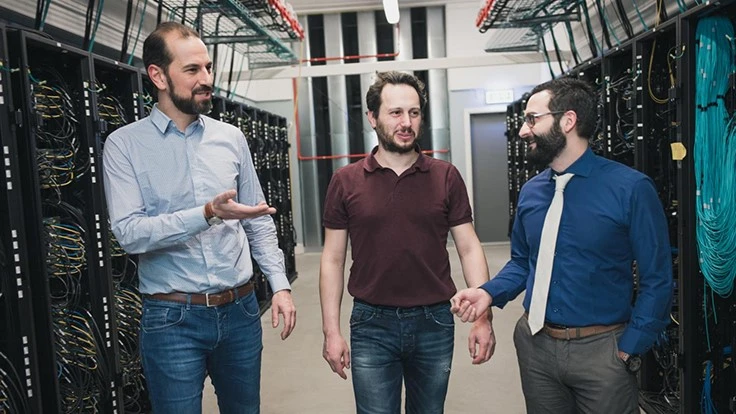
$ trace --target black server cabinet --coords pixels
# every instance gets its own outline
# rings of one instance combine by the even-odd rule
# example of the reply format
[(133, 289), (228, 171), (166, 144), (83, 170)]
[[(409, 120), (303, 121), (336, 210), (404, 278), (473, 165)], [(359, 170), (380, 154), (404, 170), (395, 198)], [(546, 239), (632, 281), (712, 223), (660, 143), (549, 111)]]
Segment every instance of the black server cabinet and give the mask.
[(105, 254), (109, 249), (105, 230), (107, 218), (102, 187), (100, 146), (95, 137), (98, 131), (92, 115), (96, 105), (90, 54), (23, 30), (9, 33), (11, 66), (19, 69), (12, 78), (14, 101), (22, 116), (22, 126), (18, 127), (19, 150), (28, 251), (37, 255), (38, 259), (30, 262), (31, 286), (34, 293), (34, 318), (43, 393), (43, 412), (121, 412), (121, 390), (113, 362), (118, 351), (117, 334), (112, 311), (113, 299), (109, 257)]
[(589, 141), (590, 148), (596, 154), (605, 157), (609, 154), (605, 129), (606, 115), (604, 111), (606, 95), (605, 83), (603, 77), (603, 62), (601, 57), (596, 57), (581, 64), (569, 72), (571, 77), (572, 76), (585, 81), (593, 87), (599, 99), (597, 107), (598, 113), (598, 117), (595, 130)]
[(5, 28), (0, 25), (0, 145), (1, 173), (5, 180), (0, 180), (0, 380), (0, 412), (21, 413), (42, 413), (40, 381), (33, 318), (32, 296), (30, 285), (29, 261), (31, 257), (26, 247), (26, 234), (23, 226), (24, 218), (24, 206), (22, 202), (18, 152), (16, 137), (16, 122), (20, 121), (16, 116), (12, 103), (12, 96), (10, 82), (10, 73), (16, 70), (9, 63)]
[(676, 19), (659, 26), (658, 30), (646, 33), (636, 38), (633, 44), (633, 64), (632, 103), (629, 108), (633, 111), (634, 167), (649, 176), (653, 181), (663, 207), (668, 223), (669, 237), (672, 248), (673, 288), (674, 293), (669, 326), (659, 335), (650, 352), (643, 356), (643, 362), (639, 377), (641, 406), (647, 411), (664, 404), (673, 409), (679, 408), (679, 376), (677, 358), (680, 348), (678, 340), (679, 318), (677, 279), (678, 266), (677, 209), (678, 198), (676, 192), (677, 169), (669, 146), (675, 139), (676, 114), (675, 109), (676, 101), (671, 99), (670, 68), (675, 69), (668, 62), (670, 52), (675, 50)]
[(224, 116), (225, 110), (225, 98), (217, 96), (212, 96), (212, 109), (208, 115), (208, 116), (217, 120), (223, 121), (222, 117)]
[[(137, 264), (136, 258), (129, 255), (123, 250), (112, 233), (108, 222), (105, 227), (108, 242), (114, 301), (113, 305), (118, 337), (118, 352), (111, 364), (116, 364), (118, 381), (122, 388), (122, 393), (124, 412), (129, 413), (149, 412), (150, 408), (141, 363), (139, 345), (140, 318), (142, 313), (142, 302), (138, 286)], [(98, 139), (104, 154), (104, 144), (108, 136), (120, 127), (138, 121), (144, 117), (145, 105), (140, 73), (139, 69), (102, 57), (93, 55), (94, 90), (96, 97), (95, 121), (98, 126)]]
[[(697, 213), (698, 207), (698, 179), (695, 166), (696, 134), (696, 121), (703, 108), (696, 106), (696, 96), (710, 96), (712, 91), (696, 91), (696, 81), (703, 75), (698, 72), (696, 57), (700, 42), (696, 35), (700, 23), (706, 18), (713, 16), (727, 16), (732, 24), (736, 23), (736, 3), (732, 1), (707, 2), (693, 8), (678, 19), (676, 40), (686, 47), (677, 49), (677, 86), (675, 93), (678, 104), (676, 108), (677, 119), (676, 140), (688, 150), (688, 155), (678, 163), (678, 220), (679, 270), (678, 280), (680, 321), (680, 340), (682, 352), (680, 356), (680, 389), (682, 396), (682, 412), (687, 413), (699, 410), (711, 412), (736, 412), (736, 398), (734, 353), (736, 346), (736, 300), (733, 295), (722, 297), (715, 293), (706, 282), (701, 269), (696, 228), (700, 225)], [(723, 96), (718, 96), (714, 100), (722, 100), (728, 111), (728, 117), (733, 120), (734, 110), (734, 75), (731, 74), (730, 90)], [(730, 39), (731, 49), (718, 64), (733, 65), (733, 39)], [(732, 169), (732, 165), (720, 165), (721, 170)], [(715, 106), (716, 102), (709, 102), (703, 106)], [(722, 229), (728, 233), (733, 229)]]
[(290, 167), (290, 158), (289, 153), (290, 145), (288, 141), (288, 124), (286, 118), (280, 117), (274, 117), (274, 128), (276, 136), (278, 156), (277, 161), (278, 183), (279, 204), (277, 208), (277, 226), (279, 233), (279, 243), (285, 257), (286, 272), (290, 282), (293, 282), (297, 277), (295, 257), (296, 237), (296, 232), (294, 226), (292, 206)]
[(631, 130), (633, 126), (633, 111), (630, 107), (631, 101), (631, 90), (632, 68), (631, 50), (629, 46), (618, 47), (604, 56), (602, 60), (602, 75), (603, 81), (601, 90), (603, 110), (601, 114), (605, 140), (605, 151), (607, 158), (617, 161), (628, 166), (634, 167), (634, 138)]

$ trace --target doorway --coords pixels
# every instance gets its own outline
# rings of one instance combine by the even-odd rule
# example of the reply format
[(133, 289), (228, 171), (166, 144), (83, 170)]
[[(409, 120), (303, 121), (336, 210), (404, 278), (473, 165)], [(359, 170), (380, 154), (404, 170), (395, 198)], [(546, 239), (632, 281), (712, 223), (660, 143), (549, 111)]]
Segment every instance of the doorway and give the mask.
[(504, 111), (495, 113), (484, 113), (470, 114), (470, 136), (472, 160), (472, 187), (475, 229), (481, 242), (486, 243), (509, 241), (509, 205), (507, 139), (506, 135), (506, 115)]

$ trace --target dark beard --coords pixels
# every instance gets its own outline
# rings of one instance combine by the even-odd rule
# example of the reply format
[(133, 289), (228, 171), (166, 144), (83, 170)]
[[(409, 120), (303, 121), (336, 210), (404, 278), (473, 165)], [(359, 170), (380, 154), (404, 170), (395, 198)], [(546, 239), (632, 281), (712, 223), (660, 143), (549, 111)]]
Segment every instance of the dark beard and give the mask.
[(546, 168), (562, 151), (566, 146), (566, 139), (558, 122), (554, 122), (552, 126), (548, 132), (541, 134), (533, 134), (536, 145), (535, 149), (527, 152), (526, 157), (530, 163), (539, 168)]
[[(380, 146), (386, 151), (401, 154), (405, 154), (415, 150), (415, 145), (408, 146), (406, 147), (398, 146), (385, 130), (383, 124), (378, 121), (375, 129)], [(419, 130), (415, 136), (414, 143), (416, 143), (421, 132), (421, 124)]]
[(208, 114), (212, 109), (212, 102), (211, 98), (200, 103), (196, 103), (195, 94), (203, 92), (211, 92), (212, 88), (209, 86), (201, 86), (192, 92), (192, 96), (188, 99), (177, 95), (169, 76), (167, 76), (167, 82), (170, 93), (169, 95), (175, 107), (183, 113), (190, 115)]

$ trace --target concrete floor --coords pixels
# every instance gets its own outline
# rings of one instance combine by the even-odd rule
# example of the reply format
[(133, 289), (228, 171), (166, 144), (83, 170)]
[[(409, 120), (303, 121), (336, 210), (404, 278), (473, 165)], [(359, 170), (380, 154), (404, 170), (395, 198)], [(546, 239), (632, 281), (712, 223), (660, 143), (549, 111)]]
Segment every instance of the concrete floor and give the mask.
[[(296, 256), (299, 276), (292, 286), (294, 299), (297, 309), (297, 327), (287, 341), (281, 341), (278, 330), (270, 327), (270, 310), (262, 318), (264, 350), (262, 367), (261, 410), (262, 414), (326, 414), (355, 412), (353, 393), (349, 377), (346, 382), (332, 372), (322, 357), (323, 340), (318, 289), (319, 253), (305, 253)], [(502, 310), (494, 309), (494, 326), (497, 342), (494, 357), (484, 365), (473, 366), (467, 350), (467, 338), (470, 325), (456, 320), (455, 351), (452, 373), (445, 407), (448, 414), (461, 413), (500, 412), (508, 414), (524, 413), (525, 409), (512, 337), (513, 328), (522, 312), (521, 296)], [(495, 275), (509, 258), (509, 245), (485, 246), (491, 276)], [(213, 387), (207, 382), (204, 390), (203, 413), (210, 414), (218, 413)], [(465, 288), (460, 265), (454, 248), (448, 248), (456, 286)], [(348, 321), (352, 303), (351, 297), (346, 292), (343, 300), (341, 321), (344, 336), (349, 339)]]

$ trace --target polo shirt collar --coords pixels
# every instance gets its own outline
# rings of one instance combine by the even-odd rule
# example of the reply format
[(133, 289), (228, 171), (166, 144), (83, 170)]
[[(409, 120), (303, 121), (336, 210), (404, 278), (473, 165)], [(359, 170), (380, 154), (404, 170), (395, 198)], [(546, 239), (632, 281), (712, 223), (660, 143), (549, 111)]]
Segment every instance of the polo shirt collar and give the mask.
[[(430, 164), (428, 159), (429, 157), (422, 153), (420, 146), (417, 144), (415, 144), (414, 151), (420, 154), (417, 159), (410, 169), (417, 170), (423, 172), (428, 171)], [(375, 146), (369, 155), (365, 159), (364, 169), (368, 172), (373, 172), (379, 169), (384, 168), (378, 162), (375, 157), (379, 147)]]

